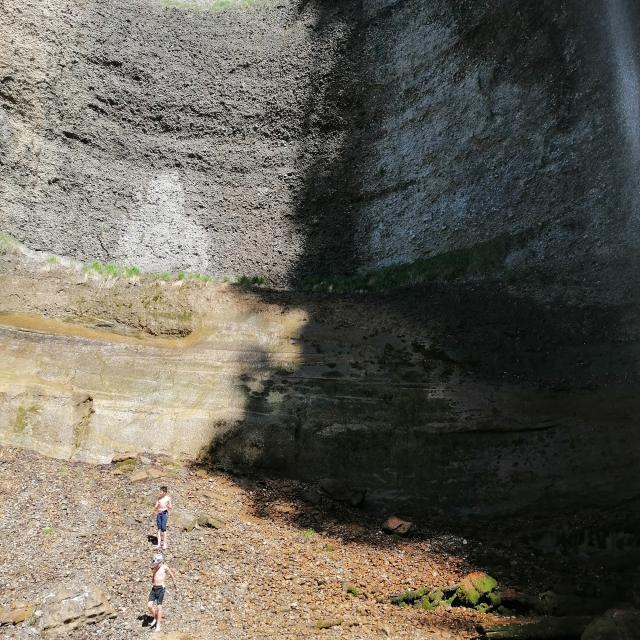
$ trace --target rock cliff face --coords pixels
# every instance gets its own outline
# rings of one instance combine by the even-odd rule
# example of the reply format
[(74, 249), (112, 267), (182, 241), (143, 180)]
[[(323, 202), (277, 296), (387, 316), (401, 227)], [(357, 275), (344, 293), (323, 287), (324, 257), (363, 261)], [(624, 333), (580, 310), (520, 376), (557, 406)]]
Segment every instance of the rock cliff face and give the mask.
[[(329, 479), (365, 491), (369, 505), (395, 504), (414, 512), (444, 511), (466, 516), (620, 503), (637, 495), (638, 295), (632, 274), (638, 265), (637, 182), (633, 101), (638, 52), (620, 25), (640, 25), (632, 3), (435, 0), (292, 0), (224, 3), (214, 0), (4, 1), (0, 29), (0, 232), (8, 232), (37, 252), (139, 265), (144, 271), (201, 271), (217, 276), (263, 275), (273, 287), (247, 293), (232, 287), (134, 279), (116, 283), (52, 265), (44, 258), (4, 256), (0, 332), (1, 441), (68, 457), (100, 461), (128, 448), (202, 456), (233, 469), (257, 468), (311, 480)], [(305, 278), (384, 269), (414, 262), (429, 276), (424, 283), (409, 269), (401, 289), (378, 294), (300, 293)]]
[[(496, 270), (532, 283), (533, 294), (546, 295), (550, 279), (572, 284), (589, 276), (585, 291), (598, 297), (624, 297), (629, 292), (612, 285), (617, 268), (634, 264), (638, 238), (628, 181), (630, 158), (616, 81), (616, 42), (605, 3), (572, 1), (531, 3), (402, 0), (245, 2), (237, 0), (223, 11), (218, 0), (72, 2), (61, 0), (45, 3), (7, 0), (3, 6), (0, 108), (3, 227), (31, 247), (84, 259), (114, 260), (154, 270), (189, 269), (223, 275), (260, 274), (281, 285), (307, 275), (346, 272), (408, 262), (498, 239), (503, 243)], [(636, 10), (622, 2), (625, 20), (637, 24)]]
[[(598, 311), (587, 316), (571, 308), (533, 307), (489, 287), (428, 286), (419, 300), (402, 293), (353, 297), (246, 291), (231, 285), (152, 281), (106, 281), (45, 263), (23, 272), (5, 257), (0, 308), (0, 442), (68, 459), (107, 463), (114, 455), (147, 451), (183, 458), (199, 458), (233, 471), (264, 471), (320, 483), (328, 481), (343, 494), (364, 494), (367, 508), (396, 508), (415, 515), (489, 516), (545, 512), (617, 504), (637, 495), (638, 433), (631, 417), (638, 412), (636, 359), (607, 339), (611, 318)], [(531, 329), (530, 314), (536, 316), (536, 330)]]

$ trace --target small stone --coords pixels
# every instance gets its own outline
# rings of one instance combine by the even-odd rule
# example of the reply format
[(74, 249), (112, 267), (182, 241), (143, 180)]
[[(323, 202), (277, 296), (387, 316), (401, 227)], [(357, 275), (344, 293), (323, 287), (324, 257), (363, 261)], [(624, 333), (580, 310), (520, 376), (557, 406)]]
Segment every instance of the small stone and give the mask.
[(199, 469), (195, 472), (195, 476), (199, 478), (206, 478), (208, 477), (208, 473), (203, 469)]
[(344, 623), (342, 619), (323, 619), (316, 622), (315, 626), (319, 629), (328, 629), (336, 626), (340, 626)]
[(149, 478), (153, 479), (157, 479), (166, 476), (166, 471), (160, 467), (154, 466), (155, 467), (151, 467), (147, 470), (147, 474)]
[(396, 516), (391, 516), (383, 523), (382, 527), (385, 532), (400, 535), (405, 535), (410, 532), (413, 527), (413, 523), (409, 521), (404, 520)]
[(149, 457), (145, 456), (140, 456), (139, 459), (140, 462), (145, 465), (148, 465), (152, 463), (152, 461)]
[(132, 482), (136, 482), (148, 479), (147, 471), (145, 470), (140, 470), (131, 474), (130, 479)]

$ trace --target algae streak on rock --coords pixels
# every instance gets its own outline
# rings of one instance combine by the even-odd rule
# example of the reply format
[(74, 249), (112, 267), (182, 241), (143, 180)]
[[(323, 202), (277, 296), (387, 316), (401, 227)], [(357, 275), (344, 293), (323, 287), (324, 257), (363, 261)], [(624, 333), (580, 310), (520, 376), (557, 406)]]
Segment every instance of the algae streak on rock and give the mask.
[(244, 373), (265, 367), (294, 367), (300, 359), (295, 340), (304, 316), (294, 309), (285, 320), (279, 309), (273, 319), (264, 308), (255, 313), (241, 301), (225, 306), (200, 329), (186, 338), (165, 338), (142, 335), (122, 335), (70, 323), (22, 315), (0, 315), (0, 350), (5, 355), (0, 361), (0, 444), (30, 448), (49, 456), (98, 463), (108, 463), (115, 453), (123, 451), (147, 451), (187, 457), (195, 457), (228, 427), (244, 417), (246, 397), (242, 390), (240, 378)]

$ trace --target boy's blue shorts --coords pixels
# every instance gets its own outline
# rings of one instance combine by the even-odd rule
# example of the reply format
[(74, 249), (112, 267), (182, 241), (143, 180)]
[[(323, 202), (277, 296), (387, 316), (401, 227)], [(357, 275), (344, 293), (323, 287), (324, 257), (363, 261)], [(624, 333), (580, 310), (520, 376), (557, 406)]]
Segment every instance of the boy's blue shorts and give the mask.
[(166, 511), (159, 512), (156, 517), (157, 529), (163, 532), (165, 532), (167, 528), (168, 511), (164, 510)]

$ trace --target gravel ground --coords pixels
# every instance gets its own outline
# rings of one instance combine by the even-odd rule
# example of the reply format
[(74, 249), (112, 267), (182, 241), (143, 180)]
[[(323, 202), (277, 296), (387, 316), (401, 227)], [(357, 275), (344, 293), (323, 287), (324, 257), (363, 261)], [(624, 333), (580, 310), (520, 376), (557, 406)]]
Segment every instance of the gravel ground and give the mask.
[[(379, 520), (324, 499), (314, 506), (299, 498), (305, 486), (287, 481), (237, 479), (224, 474), (148, 460), (138, 461), (137, 468), (164, 468), (167, 478), (132, 481), (130, 468), (123, 472), (114, 465), (98, 467), (47, 459), (25, 451), (0, 448), (0, 604), (18, 601), (37, 602), (51, 586), (83, 578), (106, 591), (118, 613), (118, 618), (73, 631), (68, 638), (140, 638), (150, 633), (141, 623), (150, 582), (150, 560), (153, 553), (153, 503), (159, 484), (167, 482), (176, 507), (212, 514), (226, 522), (220, 530), (198, 528), (186, 533), (170, 528), (168, 562), (178, 575), (178, 591), (169, 586), (165, 602), (166, 632), (184, 632), (195, 638), (230, 639), (297, 638), (377, 638), (446, 640), (476, 637), (476, 625), (494, 617), (462, 609), (427, 613), (413, 608), (399, 608), (379, 601), (391, 593), (426, 584), (452, 584), (470, 570), (483, 567), (464, 550), (491, 555), (480, 543), (443, 533), (404, 539), (382, 533)], [(0, 638), (25, 638), (35, 631), (26, 624), (0, 628)], [(522, 559), (518, 571), (531, 573), (537, 558)], [(342, 624), (319, 630), (319, 623), (341, 619)]]

